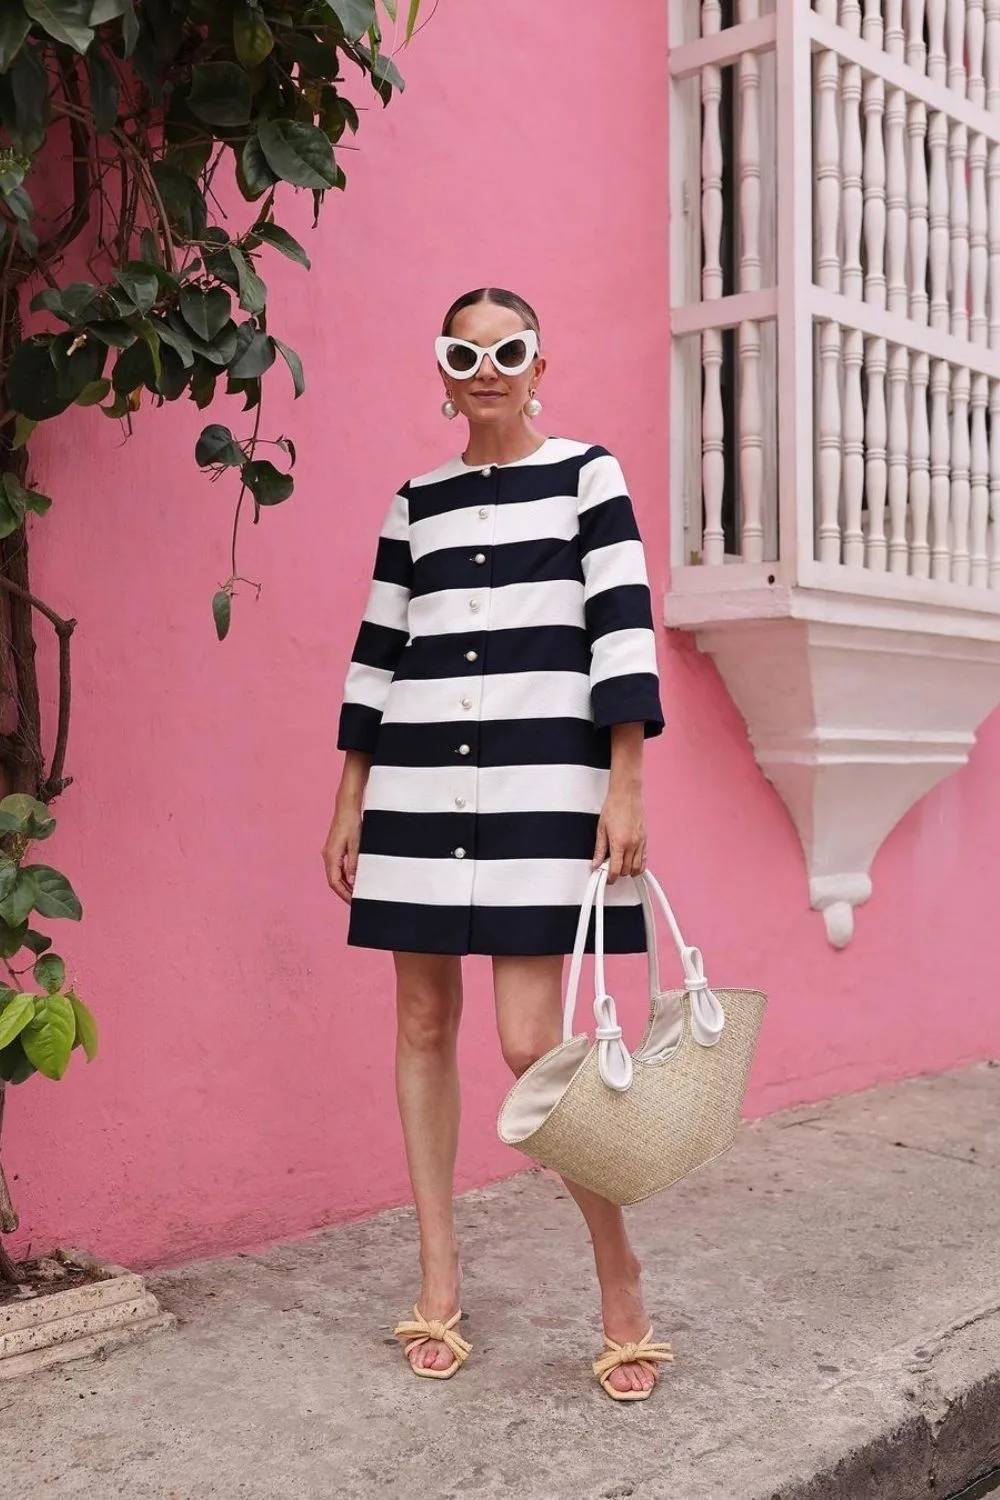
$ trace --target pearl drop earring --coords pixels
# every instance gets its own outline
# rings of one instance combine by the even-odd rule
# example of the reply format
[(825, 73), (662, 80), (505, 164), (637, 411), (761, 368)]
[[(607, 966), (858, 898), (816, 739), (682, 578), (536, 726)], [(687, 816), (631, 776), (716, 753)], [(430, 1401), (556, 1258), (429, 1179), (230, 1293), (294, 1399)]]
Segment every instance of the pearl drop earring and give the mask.
[(442, 415), (449, 421), (455, 419), (458, 414), (458, 410), (454, 403), (450, 394), (442, 404), (441, 409)]
[(533, 419), (539, 416), (543, 409), (541, 401), (537, 398), (532, 388), (528, 399), (523, 408), (525, 414), (529, 419)]

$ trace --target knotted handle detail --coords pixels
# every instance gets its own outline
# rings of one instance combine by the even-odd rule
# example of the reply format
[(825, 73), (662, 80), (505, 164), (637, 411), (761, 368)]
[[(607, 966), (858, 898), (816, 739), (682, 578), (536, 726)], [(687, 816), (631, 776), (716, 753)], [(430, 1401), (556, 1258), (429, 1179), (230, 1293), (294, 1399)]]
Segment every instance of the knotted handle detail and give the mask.
[[(606, 1085), (621, 1092), (630, 1088), (634, 1073), (633, 1059), (617, 1019), (615, 1003), (606, 986), (604, 940), (604, 909), (609, 864), (606, 860), (589, 878), (579, 916), (563, 1008), (563, 1041), (569, 1041), (574, 1034), (575, 1012), (591, 911), (595, 912), (595, 996), (593, 1004), (599, 1073)], [(726, 1022), (722, 1006), (710, 987), (700, 949), (686, 944), (668, 900), (656, 878), (649, 870), (633, 879), (639, 892), (645, 929), (650, 1000), (655, 1007), (660, 993), (659, 959), (653, 905), (654, 900), (664, 914), (682, 965), (685, 992), (689, 995), (691, 1032), (697, 1044), (708, 1047), (717, 1044)]]

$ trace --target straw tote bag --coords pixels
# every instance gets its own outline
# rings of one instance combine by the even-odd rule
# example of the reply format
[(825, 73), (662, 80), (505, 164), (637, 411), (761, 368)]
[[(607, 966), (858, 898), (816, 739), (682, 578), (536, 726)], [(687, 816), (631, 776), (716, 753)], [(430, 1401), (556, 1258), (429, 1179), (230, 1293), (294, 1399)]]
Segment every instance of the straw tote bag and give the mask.
[[(736, 1137), (752, 1060), (766, 1005), (766, 995), (754, 989), (709, 989), (700, 950), (686, 945), (661, 887), (650, 871), (636, 878), (646, 930), (650, 1000), (648, 1027), (634, 1054), (625, 1045), (614, 1002), (605, 986), (604, 937), (605, 864), (592, 874), (581, 909), (564, 1002), (562, 1043), (536, 1062), (511, 1088), (497, 1118), (500, 1139), (560, 1174), (621, 1206), (642, 1201), (727, 1151)], [(591, 909), (595, 908), (595, 1037), (574, 1033), (574, 1016)], [(653, 905), (654, 899), (665, 917), (681, 960), (684, 989), (661, 991)]]

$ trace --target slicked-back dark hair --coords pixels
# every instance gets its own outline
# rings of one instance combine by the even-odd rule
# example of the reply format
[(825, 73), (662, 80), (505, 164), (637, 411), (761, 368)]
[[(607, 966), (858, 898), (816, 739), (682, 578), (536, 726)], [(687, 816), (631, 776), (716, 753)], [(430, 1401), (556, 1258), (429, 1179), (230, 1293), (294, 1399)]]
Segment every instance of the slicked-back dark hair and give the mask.
[(442, 327), (442, 334), (446, 336), (450, 334), (453, 322), (458, 313), (468, 307), (484, 302), (509, 309), (521, 317), (527, 327), (532, 329), (540, 336), (540, 326), (538, 316), (529, 303), (518, 294), (503, 288), (487, 287), (471, 291), (458, 298), (447, 311)]

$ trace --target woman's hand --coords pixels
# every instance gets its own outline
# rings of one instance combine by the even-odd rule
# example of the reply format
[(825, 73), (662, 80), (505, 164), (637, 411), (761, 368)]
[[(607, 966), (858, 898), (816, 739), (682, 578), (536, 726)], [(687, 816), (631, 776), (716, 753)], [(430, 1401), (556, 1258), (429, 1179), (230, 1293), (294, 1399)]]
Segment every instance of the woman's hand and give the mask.
[(332, 822), (322, 852), (328, 883), (335, 893), (346, 903), (351, 903), (357, 868), (364, 796), (371, 764), (371, 757), (355, 751), (347, 751)]
[(343, 809), (338, 805), (333, 818), (322, 853), (328, 882), (333, 891), (345, 902), (349, 904), (352, 898), (357, 866), (361, 825), (361, 808), (348, 807)]
[(599, 819), (593, 867), (597, 868), (605, 858), (609, 859), (608, 883), (612, 884), (622, 875), (638, 875), (646, 869), (646, 832), (641, 787), (617, 787), (611, 785)]
[(609, 859), (608, 883), (612, 884), (622, 875), (638, 875), (646, 869), (646, 831), (642, 792), (643, 725), (638, 722), (611, 726), (611, 767), (608, 791), (599, 820), (593, 865), (596, 869), (605, 859)]

